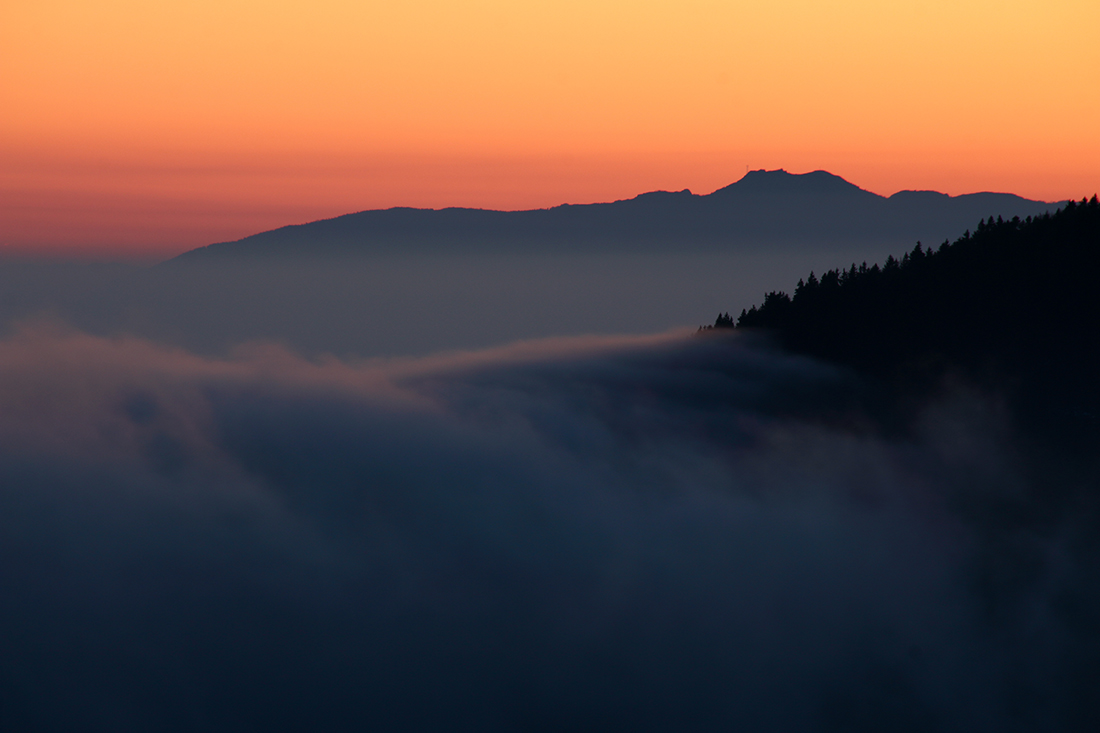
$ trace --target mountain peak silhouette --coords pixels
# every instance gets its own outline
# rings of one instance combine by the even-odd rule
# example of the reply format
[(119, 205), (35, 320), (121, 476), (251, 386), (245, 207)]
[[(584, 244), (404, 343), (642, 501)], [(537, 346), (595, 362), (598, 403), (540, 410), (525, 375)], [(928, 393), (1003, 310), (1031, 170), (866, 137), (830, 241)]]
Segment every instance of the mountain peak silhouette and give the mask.
[(709, 195), (718, 198), (749, 195), (794, 196), (876, 195), (849, 182), (841, 177), (822, 170), (801, 174), (792, 174), (783, 169), (771, 170), (760, 169), (746, 173), (744, 177), (734, 183), (720, 189)]

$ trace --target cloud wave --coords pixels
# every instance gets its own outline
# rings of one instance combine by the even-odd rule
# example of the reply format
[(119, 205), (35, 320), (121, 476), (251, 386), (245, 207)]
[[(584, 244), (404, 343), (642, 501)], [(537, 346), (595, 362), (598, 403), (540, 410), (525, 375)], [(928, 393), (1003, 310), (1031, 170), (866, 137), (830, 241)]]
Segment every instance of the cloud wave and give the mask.
[(852, 376), (739, 339), (634, 338), (561, 340), (417, 360), (352, 363), (303, 360), (275, 347), (252, 347), (229, 359), (211, 359), (133, 339), (109, 339), (33, 327), (0, 343), (0, 627), (0, 721), (6, 729), (450, 729), (1061, 730), (1092, 725), (1100, 627), (1087, 616), (1098, 558), (1085, 510), (1035, 523), (998, 515), (1006, 505), (1024, 511), (1037, 473), (1023, 465), (1017, 437), (995, 397), (961, 389), (926, 407), (913, 430), (888, 434), (846, 407), (865, 387)]

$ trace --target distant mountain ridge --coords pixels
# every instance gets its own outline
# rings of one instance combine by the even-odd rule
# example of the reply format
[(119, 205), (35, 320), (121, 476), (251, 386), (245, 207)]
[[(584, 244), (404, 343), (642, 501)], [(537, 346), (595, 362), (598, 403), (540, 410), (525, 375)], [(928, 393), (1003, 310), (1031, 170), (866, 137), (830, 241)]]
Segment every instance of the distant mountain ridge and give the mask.
[(909, 244), (918, 239), (932, 242), (955, 236), (981, 218), (991, 216), (1032, 216), (1056, 209), (1059, 204), (1034, 201), (1010, 194), (980, 193), (952, 196), (930, 191), (902, 191), (884, 198), (823, 170), (802, 174), (760, 170), (747, 173), (741, 180), (708, 194), (657, 191), (610, 203), (566, 204), (546, 209), (507, 211), (463, 208), (419, 209), (401, 207), (366, 211), (260, 233), (236, 241), (217, 243), (182, 254), (174, 262), (195, 262), (224, 256), (431, 253), (474, 251), (654, 251), (743, 248), (764, 245), (807, 245), (844, 243)]

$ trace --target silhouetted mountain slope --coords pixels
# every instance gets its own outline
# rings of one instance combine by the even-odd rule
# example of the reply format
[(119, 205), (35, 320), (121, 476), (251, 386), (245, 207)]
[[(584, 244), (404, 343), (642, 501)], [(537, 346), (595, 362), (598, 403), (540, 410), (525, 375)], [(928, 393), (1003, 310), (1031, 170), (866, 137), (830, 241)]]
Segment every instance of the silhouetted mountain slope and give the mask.
[[(1097, 379), (1100, 354), (1100, 206), (1095, 195), (1090, 201), (1070, 202), (1054, 214), (1010, 220), (982, 220), (976, 231), (933, 250), (918, 245), (899, 261), (890, 256), (885, 265), (834, 270), (798, 283), (792, 297), (782, 292), (768, 292), (762, 305), (741, 313), (736, 327), (771, 330), (786, 348), (843, 364), (886, 379), (904, 392), (935, 387), (945, 375), (954, 374), (1003, 392), (1014, 409), (1030, 423), (1057, 428), (1059, 424), (1095, 434), (1100, 426), (1100, 384)], [(729, 318), (720, 315), (716, 328), (733, 326)]]
[(588, 205), (564, 205), (548, 209), (512, 212), (457, 208), (436, 210), (403, 208), (367, 211), (261, 233), (233, 242), (218, 243), (183, 254), (173, 262), (193, 262), (228, 256), (453, 252), (480, 249), (512, 251), (671, 250), (757, 245), (873, 242), (879, 244), (943, 238), (983, 216), (1035, 216), (1054, 207), (1008, 194), (975, 194), (953, 197), (931, 192), (902, 192), (888, 198), (866, 191), (824, 170), (805, 174), (761, 170), (748, 173), (743, 179), (708, 195), (694, 195), (690, 191), (646, 193), (628, 200)]

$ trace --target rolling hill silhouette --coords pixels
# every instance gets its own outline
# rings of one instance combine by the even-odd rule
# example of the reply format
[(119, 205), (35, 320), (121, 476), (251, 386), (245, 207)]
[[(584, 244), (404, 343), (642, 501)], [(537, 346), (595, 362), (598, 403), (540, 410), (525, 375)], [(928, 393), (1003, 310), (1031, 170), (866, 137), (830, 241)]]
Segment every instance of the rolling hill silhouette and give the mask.
[(628, 200), (523, 211), (500, 211), (462, 208), (428, 209), (398, 208), (366, 211), (260, 233), (232, 242), (222, 242), (187, 252), (172, 262), (195, 262), (212, 258), (280, 254), (293, 256), (481, 251), (651, 251), (742, 248), (761, 245), (811, 245), (819, 243), (910, 243), (918, 239), (938, 241), (961, 230), (982, 216), (999, 215), (1004, 217), (1038, 215), (1055, 207), (1009, 194), (981, 193), (953, 196), (927, 191), (903, 191), (888, 197), (879, 196), (822, 170), (804, 174), (759, 170), (748, 173), (737, 182), (704, 196), (687, 191), (645, 193)]

